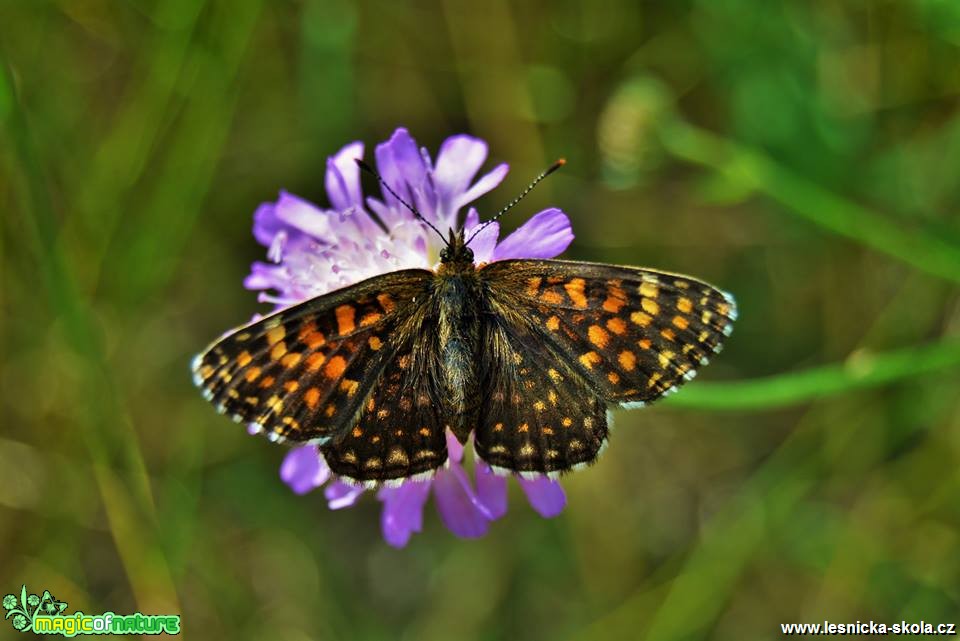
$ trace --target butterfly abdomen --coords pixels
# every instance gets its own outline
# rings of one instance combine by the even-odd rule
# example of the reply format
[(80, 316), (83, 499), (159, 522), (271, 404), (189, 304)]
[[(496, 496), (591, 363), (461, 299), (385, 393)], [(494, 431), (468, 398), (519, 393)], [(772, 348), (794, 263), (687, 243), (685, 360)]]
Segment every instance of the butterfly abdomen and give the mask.
[(457, 274), (438, 277), (436, 290), (438, 319), (437, 329), (443, 400), (451, 429), (461, 442), (465, 442), (471, 428), (467, 418), (475, 408), (477, 397), (476, 363), (479, 344), (478, 287), (476, 279), (472, 274)]

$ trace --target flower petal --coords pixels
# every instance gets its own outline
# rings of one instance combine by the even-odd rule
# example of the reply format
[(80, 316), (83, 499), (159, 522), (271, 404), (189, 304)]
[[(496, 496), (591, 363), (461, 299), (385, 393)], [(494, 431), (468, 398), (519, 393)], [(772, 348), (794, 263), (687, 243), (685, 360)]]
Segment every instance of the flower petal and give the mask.
[(506, 164), (502, 163), (483, 176), (471, 187), (452, 203), (455, 210), (479, 198), (499, 185), (508, 172), (510, 167)]
[(459, 442), (449, 429), (446, 433), (446, 442), (448, 453), (448, 457), (451, 462), (459, 464), (463, 460), (464, 448)]
[(365, 491), (363, 487), (346, 483), (337, 479), (324, 488), (324, 494), (328, 502), (329, 509), (334, 510), (350, 507), (355, 504), (357, 500)]
[(423, 509), (429, 495), (431, 481), (407, 481), (398, 487), (384, 487), (378, 493), (378, 498), (384, 503), (381, 515), (381, 525), (383, 536), (387, 543), (394, 547), (400, 548), (405, 546), (414, 532), (422, 531), (423, 515)]
[[(469, 245), (474, 254), (474, 263), (479, 264), (493, 261), (493, 255), (499, 235), (499, 223), (493, 222), (488, 225), (471, 240)], [(473, 234), (479, 226), (479, 216), (476, 209), (471, 207), (468, 211), (464, 228), (466, 238), (470, 239)]]
[(559, 482), (544, 476), (540, 476), (530, 480), (517, 477), (521, 487), (526, 495), (532, 508), (545, 518), (551, 518), (560, 514), (566, 505), (566, 497), (563, 489)]
[(475, 467), (476, 487), (477, 496), (487, 509), (491, 519), (499, 519), (507, 513), (507, 479), (494, 473), (487, 464), (478, 460)]
[(327, 481), (330, 475), (330, 470), (318, 452), (317, 447), (307, 445), (290, 450), (285, 457), (280, 468), (280, 478), (296, 493), (302, 495), (320, 486)]
[[(375, 152), (377, 168), (383, 180), (407, 202), (413, 203), (413, 192), (411, 188), (415, 189), (423, 184), (426, 174), (426, 167), (415, 141), (405, 128), (398, 128), (388, 141), (377, 146)], [(392, 204), (399, 209), (403, 207), (386, 189), (382, 189), (384, 201)]]
[(568, 217), (559, 209), (550, 208), (535, 215), (501, 242), (494, 251), (494, 260), (502, 260), (510, 258), (552, 258), (560, 254), (567, 248), (574, 238)]
[(355, 161), (364, 157), (364, 146), (362, 142), (355, 142), (345, 146), (327, 161), (327, 168), (325, 176), (325, 186), (331, 204), (335, 209), (342, 210), (354, 207), (362, 207), (363, 201), (360, 178), (360, 170)]
[(471, 181), (485, 161), (488, 153), (487, 144), (483, 141), (470, 135), (457, 135), (448, 138), (443, 142), (438, 153), (433, 174), (435, 186), (442, 197), (452, 197), (466, 191)]
[(271, 202), (264, 202), (258, 207), (254, 213), (253, 234), (255, 238), (261, 245), (270, 246), (278, 232), (285, 228), (285, 225), (278, 220), (275, 210), (275, 203)]
[(281, 222), (299, 231), (324, 241), (333, 234), (329, 217), (332, 212), (326, 212), (306, 200), (282, 191), (274, 209), (276, 218)]
[(453, 533), (462, 538), (476, 538), (484, 535), (489, 529), (490, 514), (474, 493), (464, 470), (459, 464), (451, 463), (449, 467), (438, 471), (433, 482), (435, 498), (438, 512), (446, 527)]

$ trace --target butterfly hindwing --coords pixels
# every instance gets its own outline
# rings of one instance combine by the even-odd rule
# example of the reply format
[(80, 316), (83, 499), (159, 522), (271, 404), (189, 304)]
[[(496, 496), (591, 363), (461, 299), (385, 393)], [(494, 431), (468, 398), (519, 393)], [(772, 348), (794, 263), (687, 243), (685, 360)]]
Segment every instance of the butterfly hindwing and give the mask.
[(737, 313), (732, 297), (707, 284), (685, 276), (638, 268), (552, 260), (508, 260), (491, 263), (478, 270), (493, 302), (505, 309), (514, 309), (535, 331), (534, 341), (542, 341), (551, 352), (579, 374), (607, 402), (630, 406), (652, 402), (694, 377), (698, 367), (707, 363), (709, 355), (719, 351)]
[(415, 298), (426, 290), (434, 274), (425, 270), (404, 270), (377, 277), (282, 310), (238, 329), (223, 337), (195, 359), (193, 366), (195, 382), (217, 409), (238, 421), (256, 424), (272, 441), (323, 442), (350, 426), (370, 388), (396, 352), (400, 333), (396, 330), (416, 309)]
[(478, 456), (492, 466), (518, 472), (560, 472), (595, 460), (607, 437), (606, 404), (576, 370), (568, 363), (555, 357), (522, 315), (500, 307), (492, 300), (491, 319), (485, 326), (481, 348), (486, 369), (482, 380), (481, 407), (476, 423), (475, 448)]
[(356, 481), (374, 483), (405, 478), (433, 471), (446, 461), (446, 421), (435, 393), (437, 341), (436, 316), (429, 311), (430, 305), (423, 305), (397, 330), (398, 343), (395, 355), (382, 371), (365, 399), (360, 413), (351, 427), (320, 448), (334, 474)]

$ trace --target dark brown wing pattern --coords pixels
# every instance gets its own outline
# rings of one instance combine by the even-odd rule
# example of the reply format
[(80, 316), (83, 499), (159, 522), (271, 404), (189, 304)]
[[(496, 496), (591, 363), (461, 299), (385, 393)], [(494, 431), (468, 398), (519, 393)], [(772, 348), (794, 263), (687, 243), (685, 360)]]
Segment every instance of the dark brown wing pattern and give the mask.
[(493, 467), (523, 473), (547, 473), (565, 471), (594, 460), (605, 442), (607, 434), (607, 407), (592, 388), (566, 360), (558, 358), (535, 330), (520, 317), (494, 303), (494, 317), (485, 328), (482, 361), (488, 366), (482, 378), (481, 407), (476, 424), (474, 444), (478, 456)]
[[(515, 378), (499, 381), (491, 376), (484, 392), (490, 409), (479, 418), (476, 437), (479, 455), (490, 463), (510, 470), (548, 472), (563, 470), (593, 459), (606, 435), (605, 406), (613, 402), (625, 407), (642, 406), (672, 392), (695, 375), (698, 367), (707, 363), (709, 355), (719, 351), (737, 315), (733, 298), (716, 288), (686, 276), (636, 268), (576, 262), (541, 260), (506, 260), (485, 265), (479, 272), (486, 288), (491, 313), (502, 325), (490, 335), (494, 361), (510, 368), (509, 357), (515, 359)], [(582, 431), (586, 423), (595, 429), (587, 434)], [(506, 386), (513, 390), (498, 401)], [(581, 431), (562, 432), (564, 425)]]
[(234, 331), (213, 344), (193, 361), (194, 380), (209, 401), (236, 421), (257, 424), (270, 440), (322, 443), (353, 427), (353, 421), (378, 377), (397, 352), (401, 324), (418, 310), (414, 300), (426, 292), (434, 274), (425, 270), (405, 270), (379, 276), (283, 310)]
[(429, 306), (422, 306), (396, 330), (399, 342), (395, 356), (383, 370), (364, 402), (361, 413), (352, 426), (320, 449), (335, 474), (369, 485), (431, 473), (447, 460), (446, 425), (433, 383), (437, 377), (435, 356), (438, 352), (436, 318)]

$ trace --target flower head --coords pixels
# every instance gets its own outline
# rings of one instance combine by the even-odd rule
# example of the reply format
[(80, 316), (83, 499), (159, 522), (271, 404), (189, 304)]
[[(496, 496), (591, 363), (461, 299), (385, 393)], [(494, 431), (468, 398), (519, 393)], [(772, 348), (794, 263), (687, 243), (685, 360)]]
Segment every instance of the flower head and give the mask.
[(26, 617), (20, 614), (16, 614), (13, 618), (12, 624), (15, 629), (20, 631), (24, 631), (27, 626), (27, 621)]
[(3, 608), (7, 610), (11, 610), (17, 606), (17, 601), (16, 597), (12, 594), (8, 594), (3, 597), (2, 602)]
[[(363, 196), (356, 159), (364, 157), (363, 143), (350, 143), (327, 161), (325, 184), (331, 207), (325, 210), (284, 191), (276, 202), (263, 204), (254, 215), (254, 237), (267, 248), (268, 262), (255, 262), (244, 286), (260, 292), (259, 299), (283, 307), (359, 282), (363, 279), (401, 269), (434, 267), (445, 242), (405, 207), (396, 196), (417, 208), (424, 218), (440, 230), (463, 228), (468, 238), (480, 227), (479, 213), (471, 206), (460, 224), (461, 210), (498, 185), (508, 171), (502, 163), (475, 180), (488, 155), (485, 142), (466, 135), (452, 136), (442, 144), (435, 160), (402, 127), (375, 149), (376, 166), (382, 178), (397, 194), (382, 188), (380, 198)], [(506, 479), (495, 475), (483, 461), (476, 461), (474, 487), (463, 466), (463, 447), (448, 433), (449, 463), (430, 480), (408, 480), (395, 487), (382, 487), (376, 495), (383, 504), (381, 525), (387, 542), (401, 548), (422, 525), (423, 507), (432, 492), (443, 523), (460, 537), (482, 537), (492, 521), (506, 513)], [(500, 242), (498, 223), (492, 222), (470, 242), (476, 264), (511, 258), (551, 258), (562, 252), (574, 238), (567, 216), (555, 207), (538, 213)], [(280, 477), (300, 495), (327, 483), (332, 474), (315, 446), (303, 446), (290, 451), (281, 466)], [(546, 517), (557, 515), (566, 503), (562, 489), (555, 480), (544, 478), (519, 480), (533, 508)], [(350, 506), (364, 493), (363, 488), (335, 479), (324, 490), (331, 510)]]
[(40, 598), (37, 594), (32, 594), (28, 596), (27, 601), (28, 605), (32, 607), (36, 607), (40, 602)]

